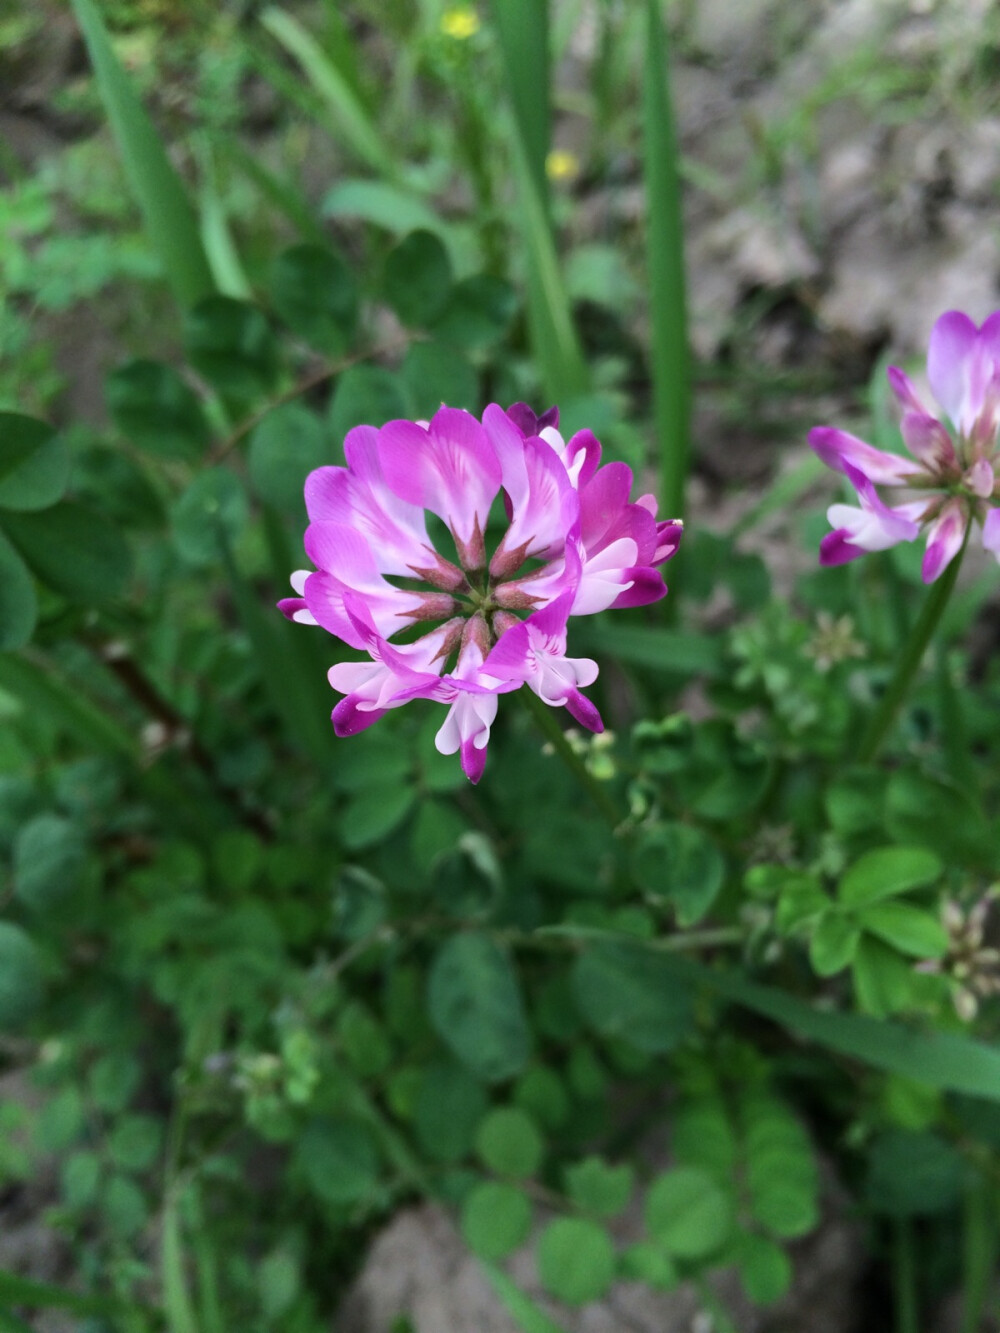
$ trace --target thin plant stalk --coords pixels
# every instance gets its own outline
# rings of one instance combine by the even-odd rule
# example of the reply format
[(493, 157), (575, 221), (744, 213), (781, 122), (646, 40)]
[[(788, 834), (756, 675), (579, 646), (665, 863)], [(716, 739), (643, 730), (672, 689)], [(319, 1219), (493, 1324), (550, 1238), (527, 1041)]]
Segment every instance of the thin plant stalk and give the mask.
[(957, 579), (968, 537), (968, 528), (961, 550), (934, 585), (900, 655), (894, 675), (881, 699), (862, 739), (856, 756), (859, 762), (868, 762), (874, 759), (892, 726), (899, 710), (910, 690), (923, 658), (948, 604)]
[(613, 830), (622, 823), (624, 816), (604, 787), (589, 771), (580, 756), (573, 750), (551, 708), (543, 703), (532, 691), (524, 687), (519, 694), (532, 717), (574, 778), (585, 790)]
[(903, 1218), (894, 1223), (893, 1246), (893, 1282), (895, 1302), (895, 1333), (920, 1333), (915, 1245), (911, 1220)]
[(660, 461), (660, 496), (665, 516), (683, 519), (686, 487), (690, 455), (690, 426), (691, 372), (687, 330), (687, 312), (680, 174), (678, 168), (678, 151), (669, 89), (669, 62), (660, 0), (647, 0), (647, 30), (643, 90), (643, 148), (647, 217), (647, 263), (650, 303), (653, 416)]

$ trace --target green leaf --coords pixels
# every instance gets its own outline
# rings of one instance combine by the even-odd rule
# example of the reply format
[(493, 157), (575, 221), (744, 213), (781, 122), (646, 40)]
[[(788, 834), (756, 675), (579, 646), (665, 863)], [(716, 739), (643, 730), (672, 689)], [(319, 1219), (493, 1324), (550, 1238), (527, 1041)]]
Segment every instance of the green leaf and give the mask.
[(629, 627), (606, 628), (600, 625), (588, 625), (579, 637), (586, 651), (602, 655), (671, 676), (703, 675), (712, 679), (723, 676), (723, 649), (720, 637), (678, 630)]
[(723, 883), (725, 872), (725, 862), (715, 843), (697, 828), (677, 822), (670, 822), (639, 832), (632, 859), (633, 872), (641, 888), (655, 898), (667, 900), (674, 905), (679, 926), (688, 927), (700, 920), (712, 905)]
[(532, 1203), (521, 1190), (510, 1184), (495, 1182), (486, 1182), (476, 1186), (465, 1199), (461, 1212), (460, 1227), (463, 1238), (475, 1254), (484, 1260), (495, 1261), (503, 1259), (527, 1239), (532, 1219)]
[(852, 965), (852, 975), (859, 1007), (875, 1017), (883, 1017), (906, 1008), (911, 1000), (914, 980), (910, 964), (894, 949), (869, 935), (864, 935), (858, 947)]
[(108, 1140), (108, 1147), (113, 1161), (117, 1167), (123, 1171), (133, 1172), (146, 1170), (153, 1164), (159, 1153), (162, 1140), (162, 1123), (152, 1115), (136, 1113), (123, 1116), (115, 1123)]
[(720, 1249), (729, 1237), (733, 1222), (732, 1200), (707, 1173), (695, 1167), (678, 1167), (657, 1177), (649, 1189), (645, 1203), (644, 1214), (647, 1230), (673, 1256), (682, 1260), (701, 1260)]
[(858, 907), (934, 883), (942, 874), (943, 866), (939, 857), (925, 847), (890, 846), (875, 849), (866, 853), (847, 870), (840, 882), (838, 889), (839, 900), (846, 906)]
[(671, 1050), (692, 1031), (693, 1017), (689, 988), (677, 983), (655, 958), (638, 948), (623, 944), (602, 942), (585, 950), (574, 964), (572, 978), (578, 1008), (589, 1024), (604, 1037), (621, 1039), (643, 1051), (657, 1053)]
[(90, 1069), (88, 1079), (89, 1096), (97, 1108), (108, 1113), (118, 1113), (128, 1105), (137, 1091), (142, 1078), (142, 1067), (136, 1058), (126, 1051), (108, 1053), (100, 1057)]
[(414, 1125), (417, 1141), (424, 1152), (434, 1161), (454, 1162), (465, 1156), (473, 1146), (476, 1129), (487, 1109), (487, 1096), (481, 1083), (462, 1066), (449, 1061), (438, 1061), (427, 1065), (422, 1071), (414, 1112)]
[(35, 912), (43, 912), (55, 906), (78, 885), (85, 863), (85, 851), (79, 829), (73, 822), (58, 815), (48, 813), (39, 815), (24, 825), (17, 836), (14, 846), (14, 886), (17, 897)]
[(442, 404), (474, 411), (478, 408), (478, 379), (474, 369), (458, 350), (435, 341), (421, 341), (411, 345), (400, 368), (400, 375), (407, 388), (414, 416), (430, 419)]
[(36, 624), (38, 607), (34, 584), (30, 574), (20, 557), (0, 529), (0, 652), (20, 648), (30, 640)]
[(827, 788), (824, 798), (827, 815), (834, 830), (843, 836), (849, 837), (876, 829), (882, 824), (887, 778), (882, 770), (869, 767), (857, 766), (848, 770)]
[(71, 600), (89, 604), (99, 604), (112, 600), (122, 591), (130, 576), (132, 563), (130, 548), (118, 530), (92, 511), (74, 502), (63, 501), (40, 513), (6, 514), (4, 521), (6, 531), (33, 572), (53, 589)]
[[(885, 828), (889, 835), (901, 842), (911, 842), (931, 848), (947, 863), (972, 861), (986, 864), (992, 870), (997, 868), (997, 842), (987, 829), (980, 813), (966, 796), (949, 784), (913, 771), (901, 770), (891, 775), (886, 796)], [(928, 819), (928, 811), (934, 811), (934, 819)]]
[(534, 1175), (538, 1170), (544, 1154), (544, 1142), (534, 1121), (528, 1113), (517, 1107), (498, 1107), (489, 1112), (478, 1127), (475, 1140), (477, 1154), (485, 1166), (499, 1175), (520, 1179)]
[(416, 802), (417, 790), (411, 781), (388, 783), (381, 788), (373, 787), (361, 790), (345, 804), (340, 832), (344, 845), (353, 851), (369, 847), (381, 841), (403, 822)]
[(452, 229), (442, 222), (427, 204), (406, 190), (383, 181), (348, 178), (339, 182), (325, 196), (322, 206), (324, 216), (336, 218), (344, 217), (359, 218), (394, 234), (401, 235), (419, 229), (434, 231), (447, 243)]
[(526, 1071), (514, 1088), (514, 1101), (526, 1110), (547, 1129), (558, 1130), (566, 1124), (570, 1114), (570, 1103), (563, 1081), (555, 1071), (543, 1064)]
[(196, 220), (183, 186), (170, 163), (161, 140), (117, 58), (93, 0), (72, 0), (73, 8), (87, 44), (101, 98), (116, 138), (126, 175), (143, 217), (151, 241), (159, 254), (178, 302), (190, 306), (214, 289), (203, 250)]
[(745, 1185), (753, 1218), (765, 1229), (780, 1238), (794, 1238), (806, 1234), (816, 1226), (819, 1216), (819, 1178), (813, 1151), (806, 1131), (788, 1107), (774, 1097), (757, 1094), (741, 1101), (740, 1116), (744, 1131)]
[(310, 1122), (299, 1138), (296, 1149), (296, 1160), (300, 1171), (311, 1189), (324, 1202), (336, 1205), (357, 1203), (371, 1198), (377, 1186), (379, 1173), (379, 1156), (373, 1136), (367, 1124), (357, 1120), (321, 1117)]
[(531, 1044), (517, 977), (508, 955), (488, 935), (470, 932), (454, 936), (437, 951), (431, 966), (428, 984), (429, 1014), (433, 1025), (443, 1041), (470, 1070), (489, 1082), (498, 1082), (517, 1074), (527, 1062)]
[(149, 1207), (144, 1194), (137, 1184), (126, 1176), (112, 1175), (105, 1185), (100, 1202), (101, 1211), (111, 1232), (120, 1237), (132, 1237), (141, 1230), (149, 1218)]
[(569, 1304), (580, 1305), (600, 1298), (606, 1291), (614, 1278), (616, 1263), (615, 1248), (606, 1230), (594, 1222), (578, 1218), (557, 1218), (544, 1229), (537, 1244), (537, 1263), (539, 1276), (546, 1289), (555, 1297)]
[(432, 330), (435, 336), (443, 342), (466, 351), (491, 347), (506, 335), (518, 306), (518, 294), (509, 284), (491, 274), (472, 275), (458, 282), (452, 289), (447, 304)]
[(749, 1299), (757, 1305), (773, 1304), (787, 1294), (794, 1275), (791, 1261), (785, 1249), (774, 1241), (762, 1236), (745, 1232), (740, 1238), (738, 1246), (740, 1280)]
[(949, 941), (947, 932), (939, 920), (929, 912), (906, 902), (875, 902), (859, 912), (859, 919), (864, 929), (902, 953), (921, 959), (940, 958), (947, 952)]
[(257, 1268), (256, 1277), (262, 1312), (267, 1325), (289, 1312), (303, 1286), (300, 1260), (291, 1251), (278, 1247), (264, 1257)]
[(712, 1174), (718, 1180), (728, 1182), (736, 1168), (738, 1157), (738, 1146), (734, 1129), (722, 1098), (714, 1095), (707, 1095), (682, 1104), (675, 1112), (671, 1129), (671, 1148), (679, 1164), (697, 1166)]
[(621, 1267), (624, 1276), (641, 1281), (658, 1290), (669, 1291), (677, 1287), (680, 1281), (680, 1276), (672, 1258), (659, 1244), (647, 1242), (638, 1242), (627, 1249), (622, 1256)]
[(833, 910), (828, 910), (821, 915), (809, 943), (809, 957), (813, 969), (819, 976), (826, 977), (834, 975), (848, 965), (854, 957), (861, 935), (860, 927), (853, 917), (841, 914)]
[(12, 923), (0, 920), (0, 1031), (6, 1032), (20, 1028), (32, 1017), (41, 1005), (43, 997), (43, 982), (41, 961), (36, 946), (24, 930)]
[(17, 414), (0, 412), (0, 439), (6, 443), (0, 456), (0, 509), (31, 511), (47, 508), (59, 500), (66, 488), (70, 471), (70, 456), (63, 439), (45, 423)]
[(259, 499), (284, 512), (298, 516), (304, 512), (303, 490), (306, 477), (311, 471), (332, 461), (330, 441), (324, 423), (313, 413), (298, 403), (288, 403), (275, 408), (255, 428), (250, 436), (248, 462), (250, 482)]
[(0, 1309), (16, 1306), (23, 1306), (33, 1309), (66, 1309), (83, 1316), (118, 1316), (135, 1320), (138, 1313), (135, 1307), (113, 1297), (82, 1293), (67, 1290), (49, 1283), (35, 1281), (0, 1269)]
[(386, 258), (383, 282), (384, 297), (406, 327), (427, 329), (443, 314), (449, 299), (453, 278), (449, 256), (439, 237), (429, 230), (417, 230), (404, 237), (390, 252)]
[(365, 365), (359, 365), (346, 370), (338, 379), (329, 410), (329, 417), (332, 433), (337, 442), (342, 441), (351, 428), (363, 424), (378, 427), (389, 421), (406, 417), (409, 412), (409, 399), (405, 385), (398, 375), (381, 367)]
[(952, 1145), (934, 1133), (893, 1129), (885, 1132), (873, 1141), (869, 1149), (868, 1174), (865, 1193), (869, 1207), (875, 1212), (897, 1217), (931, 1215), (950, 1211), (959, 1203), (964, 1172), (962, 1157)]
[(271, 276), (270, 288), (273, 305), (281, 319), (310, 345), (332, 356), (341, 356), (347, 350), (357, 321), (359, 294), (356, 276), (338, 252), (329, 247), (301, 244), (286, 250), (276, 259)]
[(101, 1162), (97, 1153), (90, 1151), (81, 1151), (71, 1154), (63, 1163), (60, 1173), (60, 1182), (62, 1197), (69, 1208), (76, 1210), (87, 1207), (94, 1202), (97, 1196), (101, 1173)]
[(138, 447), (163, 457), (179, 458), (191, 461), (200, 457), (210, 439), (210, 429), (197, 396), (172, 367), (155, 361), (136, 359), (116, 368), (105, 381), (105, 400), (110, 414), (120, 432)]
[(52, 428), (40, 420), (12, 412), (0, 412), (0, 482), (15, 471), (54, 435)]
[(573, 1166), (567, 1167), (564, 1173), (565, 1186), (569, 1197), (580, 1209), (605, 1217), (614, 1216), (623, 1211), (631, 1197), (634, 1184), (634, 1168), (626, 1163), (614, 1168), (597, 1156), (591, 1156)]
[(225, 558), (226, 548), (237, 539), (249, 517), (247, 501), (241, 483), (229, 469), (219, 466), (199, 473), (189, 487), (174, 505), (171, 512), (172, 539), (175, 548), (184, 561), (196, 568), (203, 568)]
[(256, 306), (225, 296), (213, 296), (199, 302), (186, 316), (184, 323), (184, 344), (191, 363), (224, 398), (242, 404), (263, 396), (273, 386), (277, 373), (277, 351), (274, 336), (266, 317)]

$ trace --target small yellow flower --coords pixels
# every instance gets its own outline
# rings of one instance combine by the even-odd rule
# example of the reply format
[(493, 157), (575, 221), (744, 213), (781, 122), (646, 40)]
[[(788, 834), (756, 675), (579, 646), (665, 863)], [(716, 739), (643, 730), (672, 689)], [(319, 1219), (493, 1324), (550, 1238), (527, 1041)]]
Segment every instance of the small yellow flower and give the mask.
[(554, 181), (566, 181), (574, 179), (579, 174), (580, 166), (579, 160), (574, 153), (564, 150), (552, 150), (546, 157), (546, 172), (549, 178)]
[(445, 11), (440, 20), (440, 28), (443, 34), (456, 40), (465, 40), (473, 36), (479, 31), (481, 24), (477, 13), (471, 6), (464, 5), (451, 8)]

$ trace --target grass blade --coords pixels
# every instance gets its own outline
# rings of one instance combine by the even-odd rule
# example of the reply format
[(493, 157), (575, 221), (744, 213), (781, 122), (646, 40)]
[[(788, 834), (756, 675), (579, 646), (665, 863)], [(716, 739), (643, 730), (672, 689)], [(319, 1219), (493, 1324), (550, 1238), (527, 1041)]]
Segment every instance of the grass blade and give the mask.
[(347, 147), (358, 157), (380, 174), (392, 178), (399, 176), (399, 168), (392, 154), (350, 85), (313, 36), (291, 15), (275, 7), (268, 7), (261, 16), (261, 24), (301, 66), (311, 85), (329, 109)]
[[(895, 1021), (881, 1020), (867, 1015), (827, 1011), (775, 987), (749, 980), (736, 971), (710, 967), (668, 951), (677, 947), (670, 938), (657, 944), (629, 939), (629, 947), (646, 949), (659, 955), (664, 968), (694, 986), (704, 986), (724, 999), (774, 1021), (780, 1026), (835, 1053), (931, 1087), (1000, 1102), (1000, 1049), (960, 1034), (922, 1031)], [(575, 926), (547, 927), (538, 933), (544, 937), (558, 935), (581, 940), (622, 940), (620, 933)]]
[(588, 376), (573, 322), (569, 299), (561, 272), (552, 232), (543, 202), (519, 144), (515, 148), (516, 172), (519, 186), (520, 218), (525, 250), (529, 328), (531, 339), (539, 364), (543, 385), (550, 399), (557, 402), (582, 394), (588, 386)]
[(65, 1309), (81, 1316), (127, 1314), (136, 1308), (114, 1297), (74, 1292), (46, 1282), (32, 1280), (4, 1270), (0, 1270), (0, 1307), (22, 1306), (34, 1309)]
[(491, 11), (503, 59), (506, 81), (526, 165), (544, 215), (548, 217), (546, 161), (551, 137), (551, 115), (549, 93), (549, 25), (548, 0), (493, 0)]
[(481, 1260), (481, 1265), (496, 1293), (507, 1312), (524, 1333), (565, 1333), (564, 1329), (549, 1318), (521, 1288), (499, 1268), (494, 1264)]
[(201, 180), (199, 195), (200, 209), (200, 230), (206, 256), (219, 293), (238, 299), (252, 299), (252, 290), (239, 257), (229, 226), (224, 204), (219, 189), (217, 168), (211, 146), (203, 137), (198, 144), (198, 157)]
[(196, 217), (183, 185), (169, 161), (164, 145), (116, 56), (96, 6), (92, 0), (70, 0), (87, 46), (101, 99), (115, 135), (126, 174), (152, 244), (162, 260), (167, 278), (180, 304), (188, 307), (213, 292), (214, 286), (200, 238)]
[(647, 32), (643, 92), (643, 130), (644, 172), (647, 207), (647, 243), (651, 325), (651, 362), (654, 424), (660, 457), (662, 513), (683, 519), (690, 448), (691, 365), (688, 344), (682, 210), (677, 146), (669, 90), (669, 70), (660, 0), (647, 0)]

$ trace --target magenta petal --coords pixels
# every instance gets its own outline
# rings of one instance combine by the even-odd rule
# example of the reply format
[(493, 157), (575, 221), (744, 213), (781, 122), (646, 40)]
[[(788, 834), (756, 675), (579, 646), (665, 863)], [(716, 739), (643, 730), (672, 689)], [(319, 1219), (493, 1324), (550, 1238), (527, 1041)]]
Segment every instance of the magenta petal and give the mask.
[(960, 431), (966, 433), (978, 413), (986, 381), (981, 382), (986, 348), (979, 346), (979, 331), (973, 321), (961, 311), (951, 311), (942, 315), (935, 323), (930, 336), (927, 365), (928, 377), (933, 394)]
[(632, 580), (632, 585), (621, 593), (611, 605), (612, 609), (621, 609), (651, 604), (667, 596), (667, 587), (658, 569), (649, 566), (645, 567), (639, 566), (626, 571), (627, 577)]
[(819, 561), (822, 566), (827, 567), (840, 565), (854, 560), (867, 553), (864, 549), (851, 544), (849, 539), (851, 534), (847, 529), (840, 528), (824, 536), (820, 543), (819, 556)]
[(954, 447), (950, 436), (941, 422), (928, 414), (907, 411), (901, 419), (901, 432), (906, 446), (912, 455), (928, 468), (935, 472), (954, 465), (957, 461)]
[(358, 707), (360, 700), (357, 696), (350, 695), (339, 701), (332, 711), (331, 718), (336, 736), (341, 738), (353, 736), (368, 728), (385, 715), (388, 710), (373, 709), (363, 710)]
[(604, 725), (598, 710), (579, 690), (572, 690), (567, 693), (565, 700), (565, 706), (574, 719), (591, 732), (600, 734), (604, 729)]
[(485, 769), (487, 753), (486, 748), (477, 748), (471, 739), (462, 743), (460, 748), (461, 766), (467, 778), (474, 784), (478, 784)]
[(588, 554), (599, 548), (603, 543), (602, 539), (621, 514), (628, 502), (633, 482), (633, 473), (625, 463), (613, 462), (598, 470), (589, 482), (580, 491), (581, 536)]
[(277, 607), (287, 619), (292, 620), (297, 612), (303, 611), (307, 609), (307, 605), (304, 599), (300, 598), (283, 598), (277, 603)]

